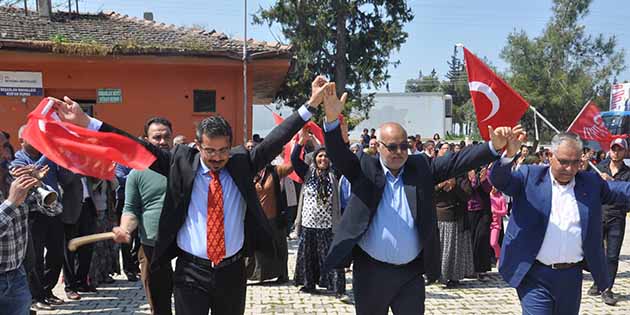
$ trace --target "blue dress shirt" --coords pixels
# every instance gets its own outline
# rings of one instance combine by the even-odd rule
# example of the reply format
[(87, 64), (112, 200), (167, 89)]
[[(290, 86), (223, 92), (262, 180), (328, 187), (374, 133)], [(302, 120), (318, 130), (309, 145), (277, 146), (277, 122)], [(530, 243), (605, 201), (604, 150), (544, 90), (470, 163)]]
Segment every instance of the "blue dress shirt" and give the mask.
[[(208, 259), (207, 252), (207, 202), (209, 186), (212, 176), (208, 167), (200, 160), (200, 166), (197, 171), (193, 184), (193, 188), (186, 218), (184, 223), (180, 229), (177, 236), (177, 243), (179, 248), (190, 254), (194, 255), (201, 258)], [(226, 254), (225, 258), (235, 255), (243, 247), (244, 241), (244, 222), (247, 205), (238, 188), (229, 173), (224, 169), (219, 170), (219, 179), (221, 183), (223, 196), (224, 224), (224, 233)], [(304, 121), (308, 121), (312, 116), (305, 105), (298, 110), (299, 114)]]
[(386, 178), (385, 186), (382, 198), (375, 214), (366, 232), (360, 240), (358, 244), (361, 248), (373, 258), (379, 261), (399, 265), (409, 263), (419, 255), (422, 249), (419, 227), (415, 223), (404, 189), (404, 185), (402, 177), (404, 171), (404, 167), (396, 177), (384, 166), (382, 161), (380, 161)]

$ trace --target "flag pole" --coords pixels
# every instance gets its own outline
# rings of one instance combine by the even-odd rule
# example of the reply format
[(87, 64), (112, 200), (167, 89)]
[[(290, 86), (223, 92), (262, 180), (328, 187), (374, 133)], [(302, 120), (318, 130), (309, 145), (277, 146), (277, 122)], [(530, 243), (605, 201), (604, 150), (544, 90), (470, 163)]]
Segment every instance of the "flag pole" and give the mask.
[(557, 133), (560, 133), (560, 131), (539, 112), (538, 111), (534, 106), (530, 105), (529, 108), (532, 109), (533, 112), (540, 117), (543, 121), (544, 122)]
[(535, 134), (535, 138), (538, 142), (540, 140), (539, 135), (538, 125), (537, 120), (537, 116), (534, 112), (534, 122)]
[(573, 125), (578, 119), (584, 111), (588, 105), (592, 100), (592, 98), (590, 98), (585, 104), (582, 108), (578, 114), (574, 119), (570, 125), (567, 129), (568, 132), (572, 127)]
[[(539, 116), (545, 123), (557, 133), (560, 133), (560, 131), (552, 124), (541, 114), (535, 109), (535, 107), (530, 105), (530, 107), (529, 108), (533, 110), (535, 114)], [(602, 172), (589, 160), (589, 164), (593, 170), (601, 176), (602, 176)]]

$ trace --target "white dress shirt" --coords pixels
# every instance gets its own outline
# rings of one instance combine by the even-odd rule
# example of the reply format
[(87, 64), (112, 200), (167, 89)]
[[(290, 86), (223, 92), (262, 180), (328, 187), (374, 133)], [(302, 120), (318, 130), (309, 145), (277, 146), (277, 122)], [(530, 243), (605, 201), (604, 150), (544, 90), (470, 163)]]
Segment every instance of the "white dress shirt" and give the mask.
[(566, 185), (562, 185), (556, 181), (550, 171), (552, 187), (552, 203), (549, 221), (541, 247), (536, 259), (547, 265), (558, 263), (574, 263), (582, 261), (583, 257), (581, 225), (580, 224), (580, 215), (574, 191), (575, 183), (575, 179)]

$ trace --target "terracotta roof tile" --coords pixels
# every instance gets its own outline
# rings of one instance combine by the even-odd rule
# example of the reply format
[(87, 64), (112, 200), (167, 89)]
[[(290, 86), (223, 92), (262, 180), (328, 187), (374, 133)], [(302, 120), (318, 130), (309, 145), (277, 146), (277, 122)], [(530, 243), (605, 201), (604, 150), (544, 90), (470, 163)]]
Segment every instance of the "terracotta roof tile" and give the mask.
[[(107, 55), (114, 54), (188, 55), (193, 56), (219, 56), (240, 59), (242, 55), (242, 40), (230, 38), (223, 33), (179, 26), (140, 19), (114, 12), (104, 12), (96, 14), (79, 14), (60, 12), (53, 13), (50, 19), (41, 17), (35, 12), (26, 13), (21, 9), (0, 6), (0, 49), (42, 50), (62, 53), (95, 54)], [(248, 48), (251, 58), (260, 58), (277, 56), (287, 58), (291, 55), (289, 46), (248, 39)], [(90, 50), (88, 46), (98, 46)], [(75, 48), (69, 49), (66, 45), (70, 45)], [(86, 49), (79, 49), (85, 45)]]

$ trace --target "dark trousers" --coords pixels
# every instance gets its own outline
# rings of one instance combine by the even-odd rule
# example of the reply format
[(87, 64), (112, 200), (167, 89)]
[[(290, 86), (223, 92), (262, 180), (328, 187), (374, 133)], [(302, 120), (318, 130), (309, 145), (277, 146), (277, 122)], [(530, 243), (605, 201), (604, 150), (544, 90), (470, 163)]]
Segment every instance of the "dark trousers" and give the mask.
[(141, 245), (139, 252), (139, 256), (141, 271), (141, 277), (146, 296), (152, 310), (152, 314), (156, 315), (160, 315), (164, 314), (168, 315), (172, 314), (172, 306), (171, 299), (173, 291), (173, 272), (170, 261), (160, 266), (156, 269), (152, 270), (151, 265), (153, 255), (154, 247), (146, 245)]
[(609, 274), (611, 281), (610, 288), (613, 287), (616, 277), (618, 269), (620, 253), (625, 233), (625, 216), (604, 215), (603, 220), (603, 236), (604, 246), (607, 258)]
[(425, 290), (424, 280), (421, 274), (423, 259), (419, 258), (405, 265), (393, 265), (375, 260), (357, 247), (354, 253), (353, 278), (353, 287), (355, 299), (355, 309), (357, 315), (387, 315), (390, 307), (394, 315), (413, 315), (424, 314)]
[(216, 269), (189, 260), (180, 255), (177, 261), (174, 276), (174, 293), (176, 314), (195, 315), (207, 315), (210, 309), (212, 314), (227, 315), (239, 315), (244, 314), (246, 297), (246, 275), (244, 259), (242, 258), (227, 266)]
[[(138, 229), (135, 229), (131, 234), (131, 243), (124, 243), (120, 244), (120, 250), (122, 255), (123, 263), (123, 271), (127, 274), (131, 273), (135, 274), (139, 273), (139, 260), (138, 256), (139, 250), (141, 245), (139, 236)], [(120, 226), (120, 220), (122, 216), (122, 212), (124, 207), (124, 195), (125, 185), (120, 185), (117, 191), (116, 213), (118, 218), (118, 223)]]
[(522, 305), (522, 313), (525, 315), (575, 315), (579, 314), (581, 298), (582, 278), (582, 268), (578, 266), (569, 269), (557, 270), (535, 263), (531, 268), (517, 288), (517, 292)]
[(468, 218), (470, 225), (472, 235), (473, 249), (473, 257), (474, 269), (476, 273), (483, 273), (491, 270), (491, 258), (495, 256), (490, 245), (490, 234), (491, 212), (486, 209), (476, 211), (468, 211)]
[(38, 212), (32, 212), (29, 214), (31, 222), (31, 235), (33, 239), (33, 246), (35, 258), (34, 268), (41, 283), (43, 293), (47, 296), (52, 294), (52, 290), (55, 286), (59, 278), (64, 261), (64, 249), (63, 224), (58, 216), (52, 217), (47, 216)]
[(24, 260), (24, 266), (28, 281), (28, 285), (34, 301), (42, 301), (46, 296), (42, 286), (40, 277), (37, 273), (35, 266), (37, 259), (36, 260), (35, 250), (31, 233), (29, 228), (29, 232), (27, 247), (26, 256)]
[(131, 243), (124, 243), (120, 245), (123, 262), (123, 270), (126, 274), (131, 273), (139, 273), (139, 251), (141, 246), (138, 232), (138, 228), (132, 232), (131, 237)]
[(92, 201), (88, 199), (83, 205), (77, 224), (64, 224), (64, 231), (66, 242), (66, 246), (64, 246), (65, 256), (65, 260), (63, 265), (65, 288), (66, 291), (76, 291), (78, 286), (86, 285), (91, 263), (94, 245), (90, 244), (79, 247), (76, 252), (72, 252), (67, 249), (67, 244), (71, 239), (82, 236), (93, 234), (95, 230), (96, 210)]

